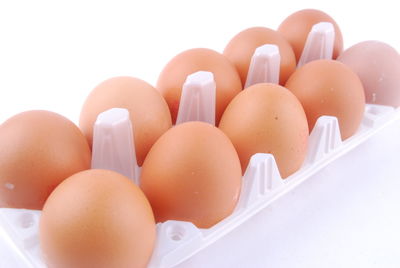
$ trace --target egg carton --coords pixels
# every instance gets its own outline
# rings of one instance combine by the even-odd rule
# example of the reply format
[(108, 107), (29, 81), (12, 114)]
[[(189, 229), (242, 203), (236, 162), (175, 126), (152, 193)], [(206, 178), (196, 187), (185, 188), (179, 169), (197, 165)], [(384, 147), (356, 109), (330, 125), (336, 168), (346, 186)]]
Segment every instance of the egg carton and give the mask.
[[(156, 244), (148, 268), (172, 268), (182, 263), (231, 232), (246, 221), (250, 220), (258, 213), (289, 193), (299, 185), (348, 152), (360, 145), (391, 124), (400, 122), (400, 109), (387, 106), (367, 104), (361, 125), (357, 133), (343, 142), (341, 138), (338, 120), (330, 115), (320, 117), (310, 135), (307, 156), (300, 170), (283, 180), (281, 177), (273, 155), (260, 153), (253, 155), (243, 177), (240, 197), (234, 211), (230, 216), (208, 229), (197, 228), (193, 223), (180, 221), (168, 221), (157, 224), (157, 237)], [(105, 168), (117, 171), (128, 177), (136, 184), (140, 184), (140, 168), (137, 164), (133, 142), (133, 129), (127, 109), (114, 108), (99, 115), (94, 127), (92, 168)], [(0, 208), (0, 267), (18, 267), (42, 268), (46, 267), (42, 259), (38, 236), (40, 211), (35, 210)], [(182, 90), (182, 95), (176, 124), (194, 120), (204, 121), (213, 124), (215, 123), (215, 93), (216, 87), (212, 73), (201, 71), (188, 76)], [(278, 47), (274, 45), (265, 45), (256, 49), (251, 61), (245, 87), (261, 82), (278, 83), (280, 58)], [(299, 65), (315, 59), (332, 57), (334, 34), (333, 26), (329, 23), (319, 23), (313, 27), (308, 37)], [(261, 226), (257, 231), (262, 232)]]

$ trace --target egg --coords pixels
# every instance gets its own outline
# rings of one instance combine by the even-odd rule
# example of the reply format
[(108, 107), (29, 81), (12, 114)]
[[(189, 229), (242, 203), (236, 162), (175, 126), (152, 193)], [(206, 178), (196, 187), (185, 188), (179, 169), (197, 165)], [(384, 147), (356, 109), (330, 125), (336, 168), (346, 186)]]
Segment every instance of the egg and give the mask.
[(182, 87), (188, 75), (192, 74), (198, 71), (205, 71), (212, 72), (216, 83), (216, 108), (215, 121), (218, 125), (221, 115), (232, 98), (242, 90), (242, 84), (239, 75), (231, 62), (221, 54), (213, 50), (204, 48), (196, 48), (187, 50), (179, 54), (169, 61), (160, 74), (158, 79), (156, 88), (161, 92), (167, 102), (171, 112), (173, 124), (176, 122), (177, 115), (182, 91)]
[(288, 17), (280, 24), (278, 28), (278, 32), (282, 34), (291, 45), (294, 51), (297, 61), (299, 61), (301, 55), (309, 33), (314, 25), (321, 22), (328, 22), (333, 24), (335, 32), (335, 36), (333, 52), (333, 59), (336, 59), (343, 50), (343, 39), (341, 31), (337, 23), (327, 14), (322, 11), (314, 9), (305, 9), (296, 12), (292, 14)]
[(90, 168), (91, 152), (85, 137), (74, 123), (61, 115), (48, 111), (34, 110), (20, 113), (6, 120), (0, 127), (0, 207), (35, 209), (42, 209), (44, 202), (55, 187), (72, 174)]
[(230, 138), (236, 149), (240, 158), (242, 170), (245, 170), (252, 155), (259, 153), (269, 153), (273, 155), (276, 161), (279, 170), (282, 177), (285, 178), (292, 174), (300, 168), (306, 156), (309, 131), (306, 116), (302, 106), (295, 96), (287, 89), (279, 85), (267, 83), (260, 83), (249, 87), (236, 96), (229, 105), (224, 113), (220, 123), (219, 128)]
[(256, 48), (266, 44), (274, 44), (278, 46), (281, 58), (280, 73), (280, 84), (284, 84), (290, 75), (296, 69), (296, 61), (294, 53), (290, 45), (281, 34), (274, 30), (263, 27), (253, 27), (242, 31), (232, 38), (224, 49), (223, 53), (235, 66), (240, 76), (243, 86), (246, 81), (251, 60)]
[(358, 129), (363, 117), (365, 106), (365, 98), (363, 86), (358, 76), (348, 67), (342, 63), (334, 60), (317, 60), (309, 63), (300, 68), (290, 77), (285, 86), (299, 99), (303, 106), (306, 113), (310, 131), (312, 130), (318, 118), (323, 115), (335, 116), (338, 120), (342, 139), (346, 139), (355, 133)]
[(225, 134), (217, 128), (210, 124), (197, 121), (192, 121), (177, 125), (166, 132), (153, 146), (143, 164), (141, 178), (141, 187), (148, 198), (153, 209), (157, 223), (169, 220), (177, 220), (193, 222), (198, 228), (208, 228), (214, 225), (232, 213), (238, 200), (241, 187), (241, 170), (239, 158), (231, 142)]
[(156, 89), (146, 82), (137, 78), (129, 77), (114, 77), (103, 82), (91, 91), (84, 104), (81, 111), (79, 125), (86, 137), (91, 147), (92, 145), (93, 131), (93, 127), (97, 117), (101, 113), (112, 108), (123, 108), (128, 109), (133, 128), (133, 137), (138, 165), (142, 165), (143, 161), (152, 145), (165, 131), (171, 127), (171, 116), (166, 102)]
[(359, 43), (347, 49), (338, 57), (338, 61), (342, 62), (352, 69), (360, 78), (364, 88), (367, 103), (393, 106), (396, 107), (400, 106), (400, 57), (398, 53), (394, 48), (387, 44), (379, 41), (372, 41), (372, 40)]
[(152, 254), (156, 236), (156, 228), (152, 210), (142, 191), (127, 178), (113, 171), (92, 169), (74, 174), (59, 185), (53, 192), (45, 203), (40, 219), (39, 232), (40, 244), (45, 262), (49, 267), (66, 268), (77, 267), (81, 268), (146, 267)]

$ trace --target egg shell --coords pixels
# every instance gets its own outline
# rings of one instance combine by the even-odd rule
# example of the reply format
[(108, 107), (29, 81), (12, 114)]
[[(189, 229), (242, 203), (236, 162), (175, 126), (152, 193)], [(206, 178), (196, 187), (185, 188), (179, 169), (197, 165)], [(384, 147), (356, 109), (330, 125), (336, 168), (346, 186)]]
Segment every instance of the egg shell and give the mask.
[(290, 91), (283, 87), (275, 84), (265, 83), (261, 83), (251, 86), (244, 90), (234, 98), (227, 108), (221, 120), (219, 127), (231, 140), (237, 151), (241, 161), (242, 170), (245, 170), (252, 155), (259, 153), (269, 153), (274, 156), (279, 170), (282, 177), (285, 178), (298, 170), (301, 166), (306, 156), (309, 132), (305, 113), (300, 103), (297, 99)]
[(378, 41), (363, 41), (365, 42), (358, 43), (347, 49), (338, 57), (338, 61), (342, 62), (352, 69), (357, 74), (361, 80), (364, 88), (367, 103), (393, 106), (396, 107), (400, 106), (400, 57), (397, 51), (389, 45)]
[(156, 236), (156, 228), (151, 208), (142, 191), (127, 178), (113, 171), (92, 169), (75, 174), (67, 179), (57, 187), (47, 200), (40, 218), (40, 245), (46, 262), (49, 267), (66, 268), (77, 267), (81, 268), (140, 267), (146, 267), (152, 253)]
[(114, 77), (103, 82), (91, 91), (84, 104), (81, 111), (79, 125), (86, 137), (91, 147), (92, 145), (93, 127), (98, 115), (107, 110), (113, 108), (123, 108), (128, 109), (133, 128), (133, 135), (138, 165), (142, 165), (147, 153), (156, 140), (172, 125), (170, 112), (164, 99), (154, 87), (142, 80), (131, 77)]
[(285, 86), (299, 99), (303, 106), (306, 113), (310, 131), (312, 130), (318, 118), (324, 115), (334, 116), (338, 119), (342, 140), (347, 139), (357, 131), (361, 123), (363, 117), (365, 106), (365, 98), (363, 86), (358, 76), (348, 67), (342, 63), (334, 60), (317, 60), (309, 63), (296, 70), (296, 72), (290, 77)]
[(91, 152), (85, 137), (74, 123), (61, 115), (47, 111), (35, 110), (21, 113), (10, 118), (0, 126), (0, 207), (35, 209), (42, 209), (44, 202), (56, 186), (72, 174), (90, 168)]
[(207, 71), (213, 73), (216, 86), (216, 108), (215, 121), (217, 126), (224, 110), (233, 97), (242, 90), (242, 84), (239, 75), (231, 62), (223, 55), (213, 50), (204, 48), (195, 48), (184, 51), (170, 60), (159, 75), (156, 88), (161, 92), (167, 102), (171, 112), (173, 124), (176, 121), (181, 95), (183, 85), (188, 75), (192, 74), (198, 71)]
[(287, 17), (283, 22), (279, 25), (278, 30), (286, 39), (291, 45), (295, 54), (297, 63), (299, 60), (301, 55), (309, 33), (314, 25), (321, 22), (329, 22), (333, 24), (335, 31), (335, 36), (333, 54), (333, 59), (336, 59), (343, 50), (343, 37), (340, 29), (337, 23), (327, 14), (322, 11), (314, 9), (305, 9), (296, 12)]
[(177, 125), (165, 133), (154, 145), (150, 151), (142, 167), (141, 182), (141, 187), (151, 203), (157, 222), (163, 222), (167, 220), (177, 220), (193, 222), (198, 228), (209, 228), (231, 214), (235, 207), (239, 196), (241, 185), (241, 170), (239, 158), (231, 142), (225, 134), (217, 128), (207, 123), (193, 121)]
[(280, 73), (280, 84), (284, 84), (296, 67), (296, 59), (292, 47), (280, 33), (271, 29), (263, 27), (252, 27), (254, 28), (249, 28), (239, 33), (230, 40), (223, 53), (235, 66), (241, 78), (242, 84), (244, 85), (246, 81), (251, 60), (256, 48), (266, 44), (274, 44), (278, 46), (281, 58)]

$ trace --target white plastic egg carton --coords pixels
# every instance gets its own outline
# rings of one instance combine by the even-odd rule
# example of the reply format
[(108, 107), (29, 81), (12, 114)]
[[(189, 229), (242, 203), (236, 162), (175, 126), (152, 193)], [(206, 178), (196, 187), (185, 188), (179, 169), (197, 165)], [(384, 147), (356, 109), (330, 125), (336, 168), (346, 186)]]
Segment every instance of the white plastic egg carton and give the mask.
[[(319, 118), (310, 136), (307, 156), (301, 169), (284, 180), (280, 176), (274, 157), (270, 154), (254, 154), (243, 177), (241, 193), (235, 211), (228, 217), (209, 229), (200, 229), (190, 222), (172, 221), (157, 224), (157, 242), (148, 268), (172, 268), (182, 263), (235, 229), (246, 221), (251, 221), (257, 213), (265, 209), (278, 199), (283, 198), (299, 185), (345, 154), (363, 143), (388, 126), (400, 122), (400, 109), (386, 106), (367, 104), (362, 123), (357, 133), (346, 140), (342, 142), (337, 118), (329, 116), (323, 116)], [(136, 164), (135, 152), (132, 143), (132, 128), (127, 110), (114, 108), (99, 115), (94, 128), (92, 168), (111, 168), (132, 179), (135, 183), (140, 184), (140, 169)], [(19, 209), (0, 208), (0, 268), (45, 268), (39, 245), (38, 230), (40, 211)], [(215, 84), (212, 74), (207, 72), (198, 72), (188, 77), (183, 87), (181, 103), (178, 115), (177, 123), (193, 120), (200, 120), (214, 124), (215, 116)], [(279, 78), (280, 55), (276, 45), (263, 45), (256, 50), (251, 61), (246, 87), (259, 82), (277, 82)], [(309, 35), (299, 65), (315, 59), (332, 57), (334, 33), (332, 24), (320, 23), (314, 26)], [(256, 232), (263, 232), (261, 225)]]
[[(342, 142), (336, 117), (324, 116), (320, 117), (310, 135), (308, 153), (306, 160), (301, 169), (284, 180), (281, 179), (274, 157), (270, 154), (255, 154), (252, 158), (243, 178), (242, 190), (238, 204), (233, 214), (211, 228), (207, 229), (199, 229), (190, 222), (170, 221), (157, 224), (157, 243), (149, 267), (154, 268), (168, 268), (176, 266), (229, 233), (244, 222), (252, 219), (256, 214), (270, 205), (279, 198), (283, 198), (293, 189), (319, 171), (359, 145), (363, 143), (389, 125), (400, 122), (400, 110), (392, 107), (367, 104), (363, 120), (358, 132), (353, 136)], [(38, 224), (40, 216), (40, 211), (20, 209), (0, 208), (0, 267), (8, 267), (23, 268), (28, 267), (37, 268), (46, 267), (41, 258), (38, 236)], [(262, 233), (262, 228), (257, 231)]]

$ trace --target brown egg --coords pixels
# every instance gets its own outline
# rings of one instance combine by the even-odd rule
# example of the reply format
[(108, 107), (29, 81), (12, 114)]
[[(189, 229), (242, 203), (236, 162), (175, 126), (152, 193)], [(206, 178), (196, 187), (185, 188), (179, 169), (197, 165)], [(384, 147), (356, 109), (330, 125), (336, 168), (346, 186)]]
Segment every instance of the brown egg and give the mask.
[(357, 75), (347, 66), (337, 61), (331, 60), (317, 60), (309, 63), (300, 68), (290, 77), (285, 86), (295, 94), (302, 104), (306, 113), (310, 131), (312, 130), (318, 118), (323, 115), (328, 115), (337, 117), (341, 133), (342, 139), (346, 139), (356, 132), (362, 120), (365, 106), (365, 99), (364, 90), (361, 82)]
[(239, 73), (243, 85), (245, 84), (251, 59), (257, 47), (267, 44), (274, 44), (278, 46), (281, 58), (280, 75), (280, 84), (284, 84), (296, 67), (296, 61), (294, 53), (290, 45), (280, 33), (271, 29), (262, 27), (255, 27), (244, 30), (233, 37), (226, 47), (223, 53), (235, 66)]
[(333, 59), (336, 59), (343, 49), (343, 39), (342, 34), (339, 27), (335, 21), (327, 14), (319, 10), (311, 9), (305, 9), (296, 12), (292, 14), (283, 21), (279, 26), (278, 31), (288, 40), (292, 47), (294, 51), (296, 57), (296, 61), (299, 61), (301, 55), (309, 33), (314, 25), (321, 22), (329, 22), (333, 24), (335, 31), (335, 37), (333, 55)]
[(131, 77), (116, 77), (107, 80), (98, 85), (90, 94), (87, 98), (81, 110), (79, 125), (86, 137), (91, 147), (92, 144), (93, 128), (97, 116), (101, 113), (111, 108), (124, 108), (128, 110), (130, 114), (130, 118), (133, 126), (134, 140), (138, 164), (141, 166), (147, 153), (156, 140), (172, 125), (170, 113), (167, 104), (160, 94), (149, 84), (142, 80)]
[(55, 189), (46, 202), (40, 220), (40, 244), (46, 264), (50, 267), (63, 268), (79, 267), (80, 268), (147, 267), (154, 246), (156, 235), (156, 228), (151, 208), (142, 191), (127, 178), (115, 172), (107, 170), (97, 170), (93, 169), (78, 173), (68, 178)]
[(400, 107), (400, 56), (394, 48), (387, 44), (377, 41), (364, 41), (353, 46), (347, 49), (338, 57), (338, 61), (342, 62), (348, 66), (358, 75), (362, 82), (364, 87), (366, 98), (366, 102), (374, 104), (388, 105), (396, 107)]
[(222, 131), (212, 125), (202, 122), (186, 122), (170, 129), (156, 142), (150, 151), (142, 167), (141, 187), (151, 203), (157, 222), (163, 222), (167, 220), (179, 220), (193, 222), (198, 228), (209, 228), (231, 214), (234, 209), (238, 199), (241, 186), (241, 171), (239, 158), (231, 142)]
[(182, 88), (187, 76), (198, 71), (207, 71), (213, 73), (216, 84), (216, 124), (218, 125), (221, 116), (226, 107), (233, 97), (242, 90), (242, 85), (238, 74), (235, 68), (229, 60), (218, 52), (204, 48), (195, 48), (183, 52), (174, 57), (163, 69), (158, 79), (157, 88), (165, 98), (171, 111), (173, 124), (176, 122)]
[(29, 209), (42, 209), (44, 202), (56, 186), (72, 174), (90, 168), (91, 154), (90, 149), (84, 136), (76, 125), (66, 118), (53, 112), (36, 110), (24, 112), (11, 117), (0, 126), (0, 207), (24, 208)]
[(309, 131), (306, 116), (300, 103), (297, 99), (290, 91), (283, 87), (275, 84), (265, 83), (260, 83), (247, 88), (235, 97), (227, 108), (221, 120), (219, 128), (230, 138), (236, 149), (241, 161), (242, 170), (245, 171), (251, 156), (257, 153), (270, 153), (274, 156), (282, 178), (289, 176), (300, 168), (305, 158), (307, 149)]

